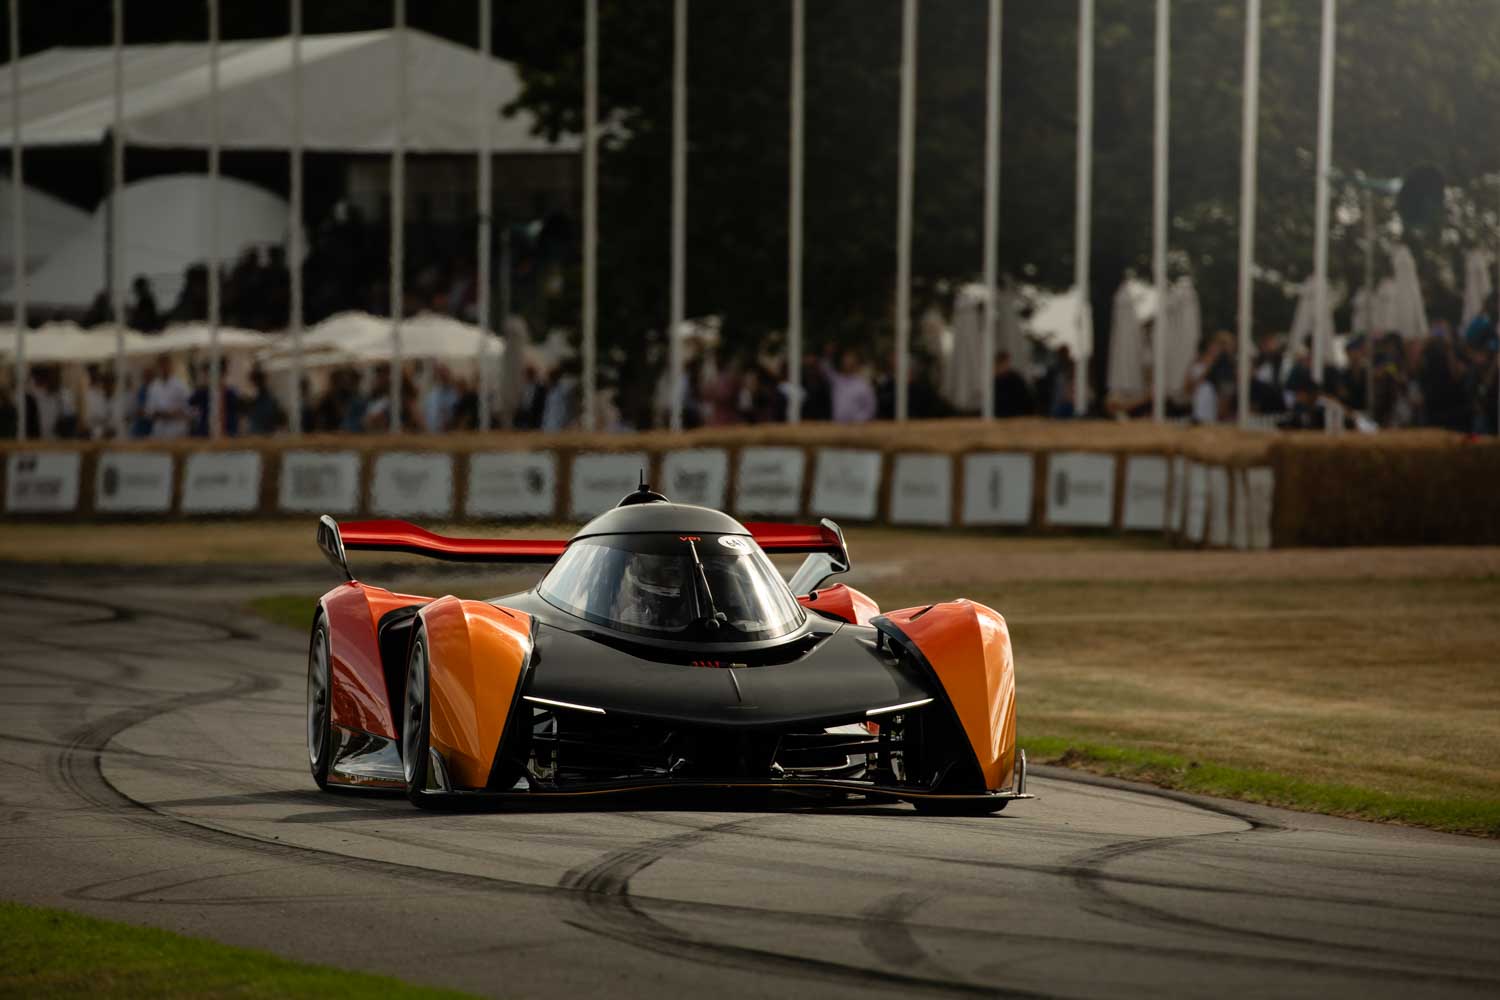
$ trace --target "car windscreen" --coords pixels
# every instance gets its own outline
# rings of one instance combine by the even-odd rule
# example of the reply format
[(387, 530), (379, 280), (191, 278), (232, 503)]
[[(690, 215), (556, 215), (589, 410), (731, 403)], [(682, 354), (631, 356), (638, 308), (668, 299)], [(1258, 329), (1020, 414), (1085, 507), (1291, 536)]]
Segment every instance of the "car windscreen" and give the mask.
[(538, 594), (551, 605), (585, 620), (629, 633), (687, 640), (735, 641), (777, 638), (793, 630), (804, 621), (802, 609), (762, 550), (748, 536), (731, 534), (682, 535), (666, 533), (596, 535), (572, 542), (538, 587)]

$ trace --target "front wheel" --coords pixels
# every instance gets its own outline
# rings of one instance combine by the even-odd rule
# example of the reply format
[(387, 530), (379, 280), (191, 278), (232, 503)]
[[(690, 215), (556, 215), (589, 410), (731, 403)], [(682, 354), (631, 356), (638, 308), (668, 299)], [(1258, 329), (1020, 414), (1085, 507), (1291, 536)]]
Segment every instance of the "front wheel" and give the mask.
[(333, 749), (331, 718), (331, 665), (327, 624), (320, 610), (315, 620), (310, 642), (307, 681), (306, 734), (311, 774), (319, 789), (326, 790)]
[(402, 720), (401, 751), (406, 794), (409, 800), (420, 808), (434, 808), (441, 805), (442, 795), (427, 790), (430, 762), (430, 683), (425, 632), (419, 629), (414, 636), (407, 669)]

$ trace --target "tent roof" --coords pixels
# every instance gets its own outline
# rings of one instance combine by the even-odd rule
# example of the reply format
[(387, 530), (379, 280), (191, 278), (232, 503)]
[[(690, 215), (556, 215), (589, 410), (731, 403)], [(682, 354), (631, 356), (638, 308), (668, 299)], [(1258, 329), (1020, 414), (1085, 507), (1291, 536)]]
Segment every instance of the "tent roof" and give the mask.
[[(574, 152), (580, 147), (575, 136), (554, 142), (533, 134), (534, 118), (525, 112), (503, 118), (501, 109), (520, 95), (521, 82), (515, 65), (420, 31), (406, 29), (408, 91), (404, 135), (406, 149), (416, 152), (474, 152), (480, 106), (492, 113), (491, 146), (495, 153)], [(305, 36), (302, 42), (302, 128), (306, 150), (381, 153), (392, 148), (396, 113), (395, 76), (397, 31), (393, 30)], [(193, 43), (124, 46), (123, 132), (130, 145), (204, 148), (210, 134), (209, 45)], [(98, 144), (112, 126), (114, 82), (111, 47), (58, 47), (21, 59), (22, 142), (27, 146)], [(223, 42), (220, 46), (220, 128), (224, 149), (284, 149), (290, 146), (292, 127), (291, 38)], [(0, 72), (0, 107), (9, 106), (11, 91), (9, 72)], [(7, 115), (0, 145), (13, 143)]]
[[(149, 178), (127, 185), (122, 195), (122, 273), (128, 286), (139, 275), (150, 280), (159, 309), (170, 310), (180, 293), (187, 267), (211, 257), (208, 224), (213, 188), (207, 175), (177, 174)], [(87, 307), (105, 284), (103, 251), (109, 205), (109, 198), (96, 209), (85, 228), (57, 249), (28, 278), (28, 301), (41, 306)], [(288, 211), (285, 201), (268, 191), (223, 175), (218, 180), (220, 223), (217, 260), (233, 262), (246, 246), (283, 244), (287, 235)], [(14, 301), (14, 285), (0, 292), (0, 301)]]
[[(89, 213), (33, 187), (24, 186), (22, 192), (22, 209), (26, 227), (28, 269), (34, 269), (60, 247), (88, 226)], [(15, 224), (13, 209), (13, 186), (9, 177), (0, 178), (0, 233), (11, 233)], [(8, 238), (0, 248), (0, 277), (8, 283), (14, 268), (13, 249)]]

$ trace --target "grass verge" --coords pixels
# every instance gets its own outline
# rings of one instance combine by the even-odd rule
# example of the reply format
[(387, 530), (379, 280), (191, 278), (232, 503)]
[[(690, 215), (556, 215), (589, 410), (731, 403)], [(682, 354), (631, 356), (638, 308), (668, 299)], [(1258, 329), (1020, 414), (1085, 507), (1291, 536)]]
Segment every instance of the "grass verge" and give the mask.
[(270, 623), (306, 632), (310, 630), (317, 607), (318, 597), (314, 594), (276, 594), (253, 598), (249, 604), (250, 610)]
[(1348, 785), (1301, 780), (1288, 775), (1191, 759), (1185, 756), (1142, 749), (1082, 743), (1063, 738), (1026, 735), (1023, 742), (1033, 763), (1043, 763), (1085, 770), (1097, 774), (1149, 783), (1159, 787), (1304, 811), (1491, 837), (1500, 837), (1500, 802), (1456, 799), (1422, 799)]
[(230, 996), (250, 998), (348, 998), (377, 996), (399, 1000), (433, 1000), (462, 997), (466, 994), (413, 986), (391, 978), (290, 961), (264, 953), (154, 929), (130, 926), (51, 909), (0, 901), (0, 996), (118, 998), (148, 996)]

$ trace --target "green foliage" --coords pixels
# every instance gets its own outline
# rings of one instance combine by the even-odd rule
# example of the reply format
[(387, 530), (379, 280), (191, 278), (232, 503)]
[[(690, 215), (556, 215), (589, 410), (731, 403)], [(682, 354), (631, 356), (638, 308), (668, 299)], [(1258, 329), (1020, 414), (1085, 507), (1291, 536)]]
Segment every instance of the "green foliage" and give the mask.
[[(1460, 250), (1495, 240), (1497, 191), (1482, 179), (1500, 157), (1491, 123), (1500, 111), (1500, 6), (1485, 0), (1369, 0), (1340, 4), (1334, 164), (1340, 171), (1397, 177), (1421, 162), (1438, 164), (1454, 187), (1450, 224), (1442, 233), (1411, 234), (1434, 313), (1454, 312), (1462, 278)], [(753, 336), (785, 323), (789, 3), (716, 0), (689, 5), (688, 312), (722, 312), (731, 331)], [(900, 5), (896, 0), (821, 0), (807, 5), (806, 321), (810, 339), (865, 340), (888, 329), (894, 265)], [(662, 324), (667, 294), (671, 23), (670, 0), (603, 1), (601, 19), (601, 107), (613, 134), (601, 160), (601, 332), (618, 343)], [(1178, 0), (1172, 25), (1171, 222), (1175, 268), (1196, 274), (1208, 328), (1234, 325), (1244, 8), (1237, 0)], [(1011, 3), (1005, 8), (1000, 253), (1004, 270), (1050, 287), (1069, 285), (1072, 273), (1077, 38), (1075, 4)], [(918, 309), (938, 281), (971, 278), (980, 266), (986, 5), (976, 0), (925, 0), (920, 6), (914, 262)], [(1267, 272), (1257, 287), (1257, 324), (1274, 330), (1288, 325), (1293, 304), (1282, 289), (1311, 271), (1320, 7), (1300, 0), (1268, 0), (1264, 11), (1256, 259)], [(1099, 0), (1097, 15), (1093, 274), (1095, 304), (1106, 303), (1124, 268), (1149, 269), (1154, 5), (1134, 0)], [(529, 62), (521, 104), (539, 113), (549, 129), (575, 131), (581, 123), (581, 4), (549, 4), (530, 12), (518, 54)], [(1358, 197), (1339, 187), (1332, 237), (1334, 280), (1352, 288), (1363, 274)]]
[(283, 998), (346, 998), (375, 996), (419, 1000), (462, 997), (458, 993), (412, 986), (390, 978), (283, 960), (259, 951), (237, 948), (158, 930), (104, 921), (61, 911), (0, 901), (0, 995), (40, 998), (221, 996)]

